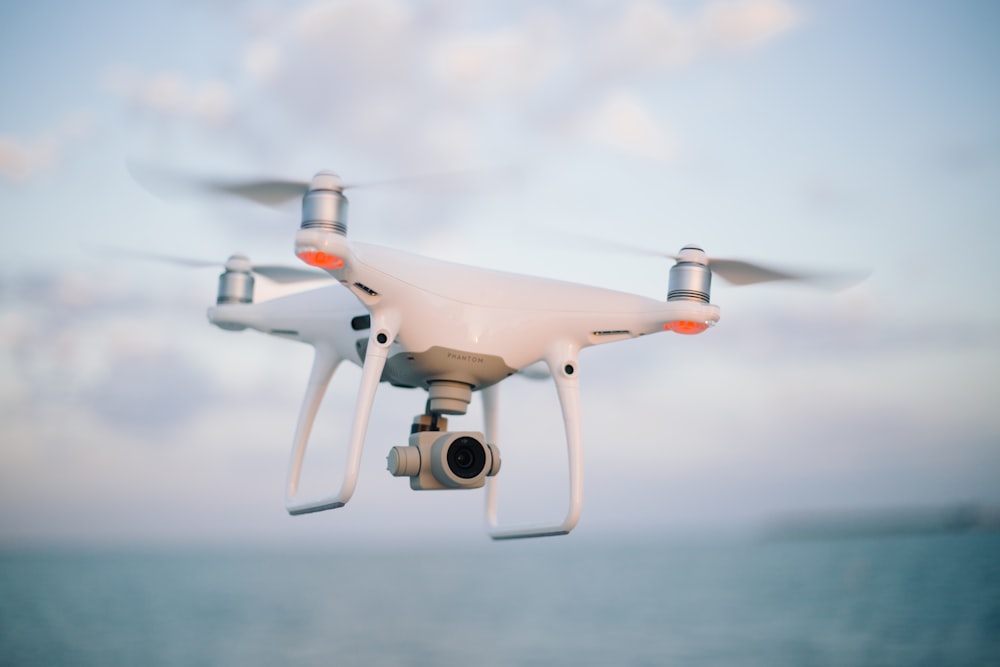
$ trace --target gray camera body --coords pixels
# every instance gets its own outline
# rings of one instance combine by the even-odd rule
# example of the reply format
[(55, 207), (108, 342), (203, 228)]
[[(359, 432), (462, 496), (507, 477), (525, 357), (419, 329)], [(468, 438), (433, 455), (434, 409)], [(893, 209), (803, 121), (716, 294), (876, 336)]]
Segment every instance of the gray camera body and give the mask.
[(387, 457), (387, 468), (392, 475), (399, 477), (410, 476), (410, 487), (415, 490), (468, 489), (483, 487), (487, 477), (496, 475), (499, 471), (501, 463), (499, 451), (495, 445), (487, 444), (482, 433), (468, 432), (420, 431), (410, 435), (408, 446), (397, 446), (392, 448)]

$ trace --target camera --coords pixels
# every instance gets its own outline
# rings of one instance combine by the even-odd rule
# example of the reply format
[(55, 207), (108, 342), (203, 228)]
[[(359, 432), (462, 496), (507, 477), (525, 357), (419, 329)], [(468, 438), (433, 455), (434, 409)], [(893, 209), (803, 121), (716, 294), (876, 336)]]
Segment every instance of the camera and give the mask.
[(482, 434), (474, 432), (421, 431), (410, 434), (409, 446), (396, 446), (391, 449), (387, 458), (387, 467), (392, 476), (409, 476), (411, 489), (416, 490), (465, 489), (483, 487), (487, 476), (495, 476), (500, 469), (501, 461), (498, 448), (486, 442)]

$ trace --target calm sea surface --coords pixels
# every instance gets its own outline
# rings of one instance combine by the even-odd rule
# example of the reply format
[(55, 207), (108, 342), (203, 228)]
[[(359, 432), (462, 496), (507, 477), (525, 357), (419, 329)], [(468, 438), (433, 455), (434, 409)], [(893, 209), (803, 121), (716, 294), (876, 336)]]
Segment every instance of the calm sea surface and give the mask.
[(0, 665), (223, 665), (735, 665), (740, 666), (881, 665), (1000, 665), (1000, 533), (783, 542), (637, 545), (587, 543), (566, 538), (448, 550), (431, 548), (307, 552), (245, 551), (75, 552), (8, 552), (0, 555)]

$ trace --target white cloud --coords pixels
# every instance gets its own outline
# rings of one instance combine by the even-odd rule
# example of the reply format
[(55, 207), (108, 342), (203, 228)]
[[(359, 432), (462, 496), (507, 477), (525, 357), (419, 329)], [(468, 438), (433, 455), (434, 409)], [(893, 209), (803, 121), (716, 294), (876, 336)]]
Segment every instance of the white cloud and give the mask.
[(715, 2), (707, 8), (703, 16), (703, 24), (706, 30), (706, 38), (711, 44), (724, 48), (749, 48), (764, 42), (796, 26), (801, 20), (800, 14), (789, 4), (780, 0), (746, 0), (738, 2)]
[(57, 167), (74, 145), (81, 143), (94, 134), (95, 124), (92, 116), (87, 112), (78, 110), (66, 114), (60, 118), (51, 126), (33, 138), (24, 138), (7, 135), (0, 135), (0, 179), (16, 183), (23, 183), (35, 178), (52, 172)]
[(562, 68), (568, 66), (571, 54), (558, 17), (546, 14), (528, 16), (521, 25), (509, 25), (486, 33), (470, 32), (447, 36), (433, 45), (428, 57), (431, 70), (436, 78), (455, 95), (461, 98), (481, 98), (489, 101), (517, 99), (534, 92), (557, 76)]
[(152, 111), (167, 114), (176, 114), (181, 112), (189, 95), (187, 82), (179, 72), (168, 71), (156, 74), (147, 80), (137, 82), (136, 97), (135, 101), (141, 106), (148, 108)]
[(727, 51), (758, 46), (799, 24), (799, 13), (789, 4), (781, 0), (743, 0), (702, 5), (697, 11), (686, 15), (679, 14), (663, 3), (650, 0), (636, 0), (627, 4), (618, 16), (605, 18), (606, 25), (593, 28), (597, 35), (593, 58), (597, 70), (607, 76), (628, 77), (644, 72), (654, 72), (680, 68), (716, 51)]
[(234, 114), (234, 96), (230, 85), (220, 79), (192, 80), (180, 71), (165, 70), (150, 74), (141, 72), (129, 66), (115, 66), (108, 69), (103, 78), (105, 87), (120, 98), (132, 109), (158, 119), (184, 119), (211, 126), (218, 126), (231, 120)]
[(628, 70), (671, 67), (690, 62), (698, 52), (697, 34), (690, 25), (675, 15), (671, 10), (660, 3), (646, 0), (629, 3), (615, 24), (602, 33), (600, 55), (614, 67)]
[(263, 38), (252, 41), (246, 48), (243, 55), (243, 70), (254, 81), (260, 84), (269, 84), (280, 71), (282, 63), (282, 54), (280, 45), (272, 39)]
[[(712, 53), (756, 47), (797, 24), (797, 12), (784, 0), (749, 0), (701, 5), (683, 11), (653, 0), (573, 5), (519, 6), (489, 12), (477, 6), (375, 0), (370, 2), (311, 2), (286, 10), (250, 8), (245, 18), (246, 40), (233, 57), (241, 80), (196, 79), (177, 70), (143, 73), (120, 67), (107, 77), (109, 87), (144, 117), (161, 122), (188, 122), (253, 130), (236, 119), (238, 108), (261, 110), (254, 117), (268, 116), (267, 125), (294, 129), (281, 143), (283, 152), (318, 150), (393, 173), (450, 168), (492, 160), (491, 152), (507, 150), (510, 135), (524, 137), (542, 149), (547, 138), (565, 138), (568, 122), (571, 139), (584, 138), (625, 154), (661, 159), (670, 155), (673, 144), (659, 117), (630, 90)], [(258, 145), (267, 140), (249, 135)]]
[(290, 51), (296, 49), (308, 59), (296, 64), (308, 67), (311, 74), (326, 72), (328, 78), (358, 73), (378, 80), (393, 79), (408, 70), (413, 54), (410, 49), (417, 34), (408, 9), (400, 3), (388, 0), (374, 2), (316, 3), (305, 6), (289, 17), (284, 29), (280, 29), (287, 42), (283, 45)]
[(578, 125), (578, 132), (586, 138), (630, 155), (660, 160), (671, 156), (674, 147), (666, 132), (651, 113), (637, 96), (628, 91), (618, 90), (608, 95), (592, 113), (584, 116)]
[(202, 83), (193, 92), (191, 103), (191, 112), (197, 117), (213, 124), (220, 124), (231, 118), (233, 114), (232, 96), (229, 87), (220, 81), (216, 80)]
[(29, 144), (15, 138), (0, 136), (0, 173), (6, 180), (14, 182), (24, 182), (41, 172), (51, 169), (56, 161), (57, 147), (51, 138), (40, 139)]

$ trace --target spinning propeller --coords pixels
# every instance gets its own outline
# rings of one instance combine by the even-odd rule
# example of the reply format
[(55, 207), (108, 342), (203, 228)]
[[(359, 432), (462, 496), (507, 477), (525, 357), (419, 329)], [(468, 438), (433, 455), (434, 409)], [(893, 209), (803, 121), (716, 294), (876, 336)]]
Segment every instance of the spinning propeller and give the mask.
[(114, 251), (116, 254), (137, 259), (148, 260), (191, 268), (210, 268), (241, 272), (252, 273), (263, 276), (275, 282), (285, 284), (300, 282), (323, 280), (332, 280), (329, 274), (318, 270), (281, 265), (263, 264), (253, 264), (246, 255), (239, 253), (233, 254), (224, 262), (166, 255), (136, 251)]
[(809, 272), (779, 268), (741, 259), (710, 257), (697, 245), (686, 245), (678, 254), (674, 254), (615, 240), (581, 237), (589, 244), (599, 245), (602, 250), (610, 249), (633, 255), (669, 259), (682, 263), (695, 263), (708, 267), (714, 275), (735, 286), (744, 286), (768, 282), (784, 281), (805, 283), (813, 286), (834, 289), (842, 289), (852, 286), (868, 276), (863, 272)]
[[(310, 190), (311, 182), (295, 180), (266, 178), (238, 179), (220, 179), (215, 177), (201, 176), (182, 171), (143, 162), (129, 161), (127, 167), (134, 180), (154, 194), (169, 197), (181, 195), (218, 194), (236, 196), (262, 205), (275, 207), (301, 198)], [(333, 172), (320, 172), (329, 176), (325, 184), (328, 189), (340, 192), (355, 185), (344, 185)]]
[[(421, 175), (371, 181), (345, 183), (333, 172), (321, 171), (311, 181), (270, 178), (224, 179), (208, 176), (200, 176), (152, 164), (130, 161), (127, 167), (135, 180), (152, 192), (167, 195), (193, 193), (232, 195), (256, 203), (271, 207), (278, 207), (300, 199), (312, 189), (324, 189), (342, 193), (347, 190), (388, 187), (410, 187), (428, 185), (455, 184), (469, 185), (472, 181), (487, 178), (491, 181), (514, 174), (513, 169), (493, 170), (468, 170), (432, 173)], [(316, 179), (323, 175), (322, 183), (318, 184)]]

